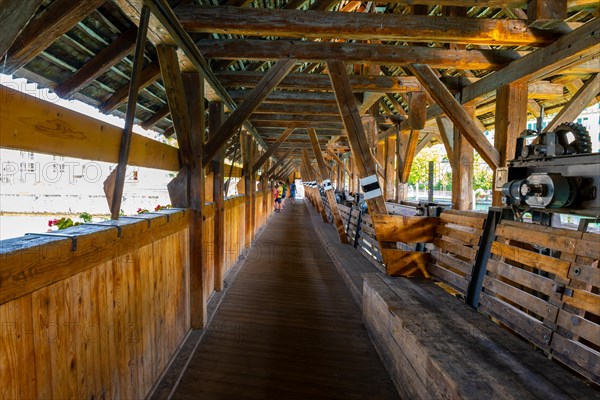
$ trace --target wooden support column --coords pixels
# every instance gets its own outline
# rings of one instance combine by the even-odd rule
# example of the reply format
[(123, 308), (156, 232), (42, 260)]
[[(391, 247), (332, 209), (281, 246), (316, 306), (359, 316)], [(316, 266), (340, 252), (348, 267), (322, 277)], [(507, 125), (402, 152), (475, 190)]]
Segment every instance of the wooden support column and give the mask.
[[(526, 128), (527, 121), (528, 88), (526, 83), (514, 83), (502, 86), (497, 90), (495, 120), (495, 131), (494, 142), (495, 148), (499, 151), (501, 167), (506, 167), (507, 161), (514, 158), (516, 149), (516, 142), (522, 131)], [(502, 195), (501, 191), (493, 190), (493, 206), (500, 206)], [(493, 185), (495, 184), (496, 172), (494, 169), (494, 178)]]
[[(310, 188), (311, 193), (316, 207), (320, 214), (324, 223), (328, 223), (328, 219), (324, 207), (320, 193), (318, 188)], [(310, 158), (308, 152), (308, 151), (305, 147), (303, 150), (303, 159), (308, 172), (310, 177), (310, 181), (315, 181), (315, 182), (320, 180), (316, 173), (313, 170), (310, 162)]]
[(498, 152), (487, 139), (474, 120), (454, 97), (447, 88), (438, 78), (434, 71), (426, 65), (422, 64), (411, 64), (409, 68), (444, 112), (461, 131), (468, 142), (472, 145), (491, 168), (496, 168), (499, 164), (500, 156)]
[(384, 196), (387, 201), (391, 201), (395, 199), (394, 191), (395, 185), (395, 178), (396, 170), (395, 172), (396, 149), (396, 137), (389, 137), (385, 139), (385, 165), (384, 163), (385, 173), (384, 172), (385, 179)]
[(398, 202), (406, 200), (408, 193), (408, 182), (412, 165), (416, 152), (419, 135), (419, 131), (415, 130), (408, 132), (400, 131), (398, 135), (396, 147), (398, 160), (397, 165), (397, 178)]
[[(188, 114), (180, 116), (188, 121), (189, 131), (188, 135), (190, 147), (189, 151), (193, 163), (189, 168), (189, 202), (192, 214), (190, 229), (190, 310), (191, 316), (190, 320), (192, 329), (202, 329), (206, 325), (208, 313), (207, 309), (208, 299), (213, 289), (211, 276), (214, 272), (206, 259), (209, 251), (203, 237), (204, 219), (203, 215), (204, 197), (204, 172), (201, 160), (205, 134), (204, 81), (198, 72), (186, 72), (181, 75), (183, 87), (185, 94), (185, 108)], [(168, 91), (168, 85), (163, 74), (163, 80)]]
[(134, 122), (137, 103), (138, 89), (143, 62), (150, 11), (145, 7), (143, 7), (136, 41), (136, 45), (129, 97), (130, 103), (127, 108), (125, 122), (121, 138), (118, 166), (115, 169), (104, 182), (104, 188), (110, 207), (112, 219), (118, 219), (120, 213), (126, 172), (133, 133), (132, 129)]
[[(461, 130), (455, 124), (454, 129), (454, 135), (453, 139), (454, 145), (454, 153), (453, 160), (454, 164), (453, 173), (452, 198), (453, 208), (459, 210), (473, 210), (473, 189), (474, 149), (466, 139)], [(471, 106), (465, 106), (464, 109), (471, 119), (474, 117), (475, 107)]]
[(452, 166), (453, 157), (454, 153), (453, 146), (453, 136), (454, 138), (453, 132), (454, 130), (452, 122), (445, 116), (441, 116), (436, 118), (436, 124), (437, 122), (440, 138), (444, 146), (448, 160)]
[(345, 229), (336, 201), (333, 188), (330, 181), (326, 163), (323, 157), (315, 129), (309, 127), (308, 132), (311, 143), (320, 172), (321, 176), (321, 180), (329, 205), (329, 206), (339, 238), (342, 243), (348, 243), (348, 239), (346, 234)]
[(244, 176), (245, 208), (245, 240), (244, 245), (247, 249), (251, 246), (252, 240), (253, 223), (252, 218), (252, 199), (254, 190), (252, 187), (253, 177), (252, 166), (253, 162), (252, 157), (252, 137), (246, 132), (242, 132), (240, 136), (240, 146), (242, 153)]
[[(344, 64), (340, 61), (327, 61), (328, 68), (331, 81), (345, 129), (346, 129), (352, 152), (355, 157), (359, 176), (363, 178), (375, 176), (378, 181), (375, 161), (371, 155), (367, 138), (360, 116)], [(377, 196), (366, 201), (371, 214), (388, 214), (383, 196)]]
[[(213, 239), (214, 249), (214, 263), (215, 291), (223, 291), (225, 268), (224, 270), (225, 249), (224, 202), (224, 172), (225, 168), (224, 163), (225, 149), (222, 148), (215, 156), (209, 165), (213, 175), (212, 183), (213, 185), (212, 192), (215, 211), (214, 222), (214, 235)], [(213, 101), (209, 103), (209, 119), (208, 124), (209, 130), (209, 138), (215, 135), (222, 122), (224, 109), (222, 102)]]

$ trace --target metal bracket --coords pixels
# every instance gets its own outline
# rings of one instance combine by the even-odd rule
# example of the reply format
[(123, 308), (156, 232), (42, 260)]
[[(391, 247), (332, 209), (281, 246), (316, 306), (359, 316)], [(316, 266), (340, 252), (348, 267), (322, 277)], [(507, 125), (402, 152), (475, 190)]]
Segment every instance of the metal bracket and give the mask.
[(113, 225), (97, 223), (85, 223), (84, 225), (88, 226), (92, 226), (107, 227), (116, 228), (118, 231), (118, 235), (119, 239), (121, 237), (121, 233), (122, 231), (121, 226), (117, 225)]
[(25, 236), (34, 236), (51, 237), (66, 238), (71, 239), (72, 245), (71, 247), (73, 252), (77, 250), (77, 235), (73, 235), (57, 233), (25, 233)]

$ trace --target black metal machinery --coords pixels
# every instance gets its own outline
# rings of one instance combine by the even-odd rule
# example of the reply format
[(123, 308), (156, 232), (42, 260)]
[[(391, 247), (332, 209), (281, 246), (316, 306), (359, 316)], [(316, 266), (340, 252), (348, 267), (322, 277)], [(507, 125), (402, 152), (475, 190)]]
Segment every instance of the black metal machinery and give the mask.
[(596, 218), (600, 217), (600, 199), (597, 192), (600, 185), (600, 153), (591, 153), (591, 140), (588, 132), (582, 125), (574, 123), (565, 123), (558, 126), (555, 131), (542, 133), (526, 130), (517, 140), (515, 158), (509, 162), (507, 168), (498, 168), (496, 176), (496, 190), (502, 190), (504, 204), (512, 208), (516, 215), (526, 212), (530, 212), (534, 221), (545, 223), (550, 220), (552, 213), (574, 214)]
[[(592, 153), (590, 136), (584, 126), (574, 123), (560, 124), (553, 132), (539, 133), (528, 129), (517, 139), (515, 157), (506, 168), (498, 168), (496, 174), (495, 190), (502, 190), (504, 207), (490, 207), (481, 238), (466, 297), (467, 304), (477, 308), (492, 244), (494, 240), (496, 227), (502, 219), (522, 220), (525, 213), (531, 213), (532, 222), (549, 226), (553, 225), (554, 217), (560, 214), (574, 214), (584, 217), (580, 222), (578, 229), (585, 232), (589, 221), (600, 221), (600, 199), (597, 194), (600, 183), (600, 153)], [(542, 253), (549, 249), (537, 248)]]

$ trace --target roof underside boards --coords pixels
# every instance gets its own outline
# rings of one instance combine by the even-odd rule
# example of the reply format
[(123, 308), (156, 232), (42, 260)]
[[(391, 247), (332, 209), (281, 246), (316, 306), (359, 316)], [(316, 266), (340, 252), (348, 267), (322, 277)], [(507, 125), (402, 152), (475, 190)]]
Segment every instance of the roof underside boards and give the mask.
[[(345, 61), (360, 113), (374, 115), (381, 133), (394, 125), (395, 117), (407, 115), (410, 93), (424, 89), (406, 67), (411, 63), (429, 64), (454, 94), (487, 75), (497, 73), (512, 62), (549, 45), (568, 32), (597, 17), (600, 7), (598, 1), (568, 0), (566, 17), (559, 21), (537, 21), (533, 24), (545, 29), (534, 28), (527, 20), (527, 3), (523, 1), (426, 0), (366, 2), (343, 0), (255, 0), (184, 0), (171, 3), (175, 14), (208, 62), (211, 70), (237, 105), (241, 103), (269, 68), (280, 58), (298, 59), (298, 64), (248, 119), (267, 145), (275, 141), (287, 127), (298, 127), (275, 153), (276, 158), (294, 147), (293, 155), (301, 155), (301, 148), (310, 146), (306, 128), (316, 128), (322, 147), (332, 145), (339, 154), (349, 150), (326, 67), (328, 58)], [(2, 61), (2, 70), (53, 90), (63, 97), (74, 98), (99, 108), (103, 112), (123, 116), (126, 111), (128, 86), (132, 71), (136, 24), (131, 11), (141, 8), (142, 0), (96, 0), (100, 6), (87, 11), (80, 3), (67, 0), (43, 0), (30, 21), (20, 33)], [(536, 118), (542, 106), (547, 114), (560, 110), (589, 78), (600, 71), (600, 51), (597, 47), (578, 63), (544, 77), (544, 81), (530, 82), (528, 111)], [(149, 33), (136, 116), (137, 121), (166, 135), (174, 134), (154, 44)], [(478, 101), (476, 115), (481, 129), (494, 128), (495, 97), (493, 92)], [(431, 119), (421, 133), (422, 138), (437, 142), (437, 125)], [(235, 134), (226, 144), (228, 157), (240, 158)], [(55, 20), (61, 10), (77, 20)], [(20, 54), (24, 45), (32, 48), (30, 59)], [(430, 107), (434, 101), (427, 95)], [(600, 101), (597, 95), (591, 104)]]

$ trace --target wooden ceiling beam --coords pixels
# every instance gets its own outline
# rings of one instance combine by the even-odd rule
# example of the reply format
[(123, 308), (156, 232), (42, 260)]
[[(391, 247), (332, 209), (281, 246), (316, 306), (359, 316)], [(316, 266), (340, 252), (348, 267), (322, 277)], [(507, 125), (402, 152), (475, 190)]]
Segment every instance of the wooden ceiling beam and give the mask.
[(486, 94), (495, 91), (498, 87), (513, 82), (529, 82), (543, 79), (564, 69), (573, 67), (588, 60), (588, 58), (598, 54), (600, 39), (600, 19), (594, 19), (577, 29), (561, 37), (557, 41), (543, 49), (534, 52), (515, 61), (505, 68), (493, 73), (466, 87), (461, 91), (463, 103), (469, 103)]
[(533, 32), (527, 26), (526, 21), (459, 17), (438, 17), (403, 14), (353, 13), (267, 9), (200, 6), (191, 4), (180, 4), (175, 11), (182, 25), (188, 32), (230, 34), (257, 36), (299, 37), (308, 38), (374, 40), (390, 41), (429, 42), (523, 46), (545, 46), (555, 41), (558, 35), (548, 32)]
[[(118, 163), (122, 129), (89, 116), (79, 113), (4, 86), (0, 85), (0, 118), (2, 125), (0, 132), (0, 142), (4, 148), (27, 151), (113, 163)], [(179, 170), (178, 152), (176, 148), (134, 133), (132, 137), (128, 161), (129, 165), (172, 171)]]
[(339, 110), (334, 104), (323, 104), (320, 105), (316, 104), (263, 104), (253, 113), (256, 114), (285, 114), (308, 115), (339, 115)]
[(326, 122), (304, 121), (252, 121), (253, 125), (257, 128), (288, 128), (292, 126), (296, 128), (305, 128), (303, 129), (311, 128), (333, 130), (337, 130), (339, 135), (344, 125), (340, 122)]
[(320, 42), (306, 41), (237, 39), (235, 40), (202, 40), (196, 43), (203, 55), (207, 58), (234, 60), (238, 59), (249, 60), (276, 60), (284, 56), (308, 62), (316, 62), (328, 59), (336, 59), (349, 63), (396, 66), (403, 66), (416, 62), (430, 65), (433, 68), (449, 68), (479, 70), (499, 70), (527, 53), (510, 50), (454, 50), (417, 46), (405, 46), (340, 42)]
[[(361, 76), (352, 74), (349, 78), (354, 92), (362, 92), (366, 91), (390, 93), (403, 93), (415, 91), (423, 91), (423, 88), (416, 78), (412, 77), (385, 76), (369, 75)], [(277, 86), (281, 89), (295, 89), (312, 90), (331, 91), (331, 85), (328, 79), (327, 75), (315, 74), (290, 74)], [(251, 87), (256, 86), (262, 77), (262, 73), (227, 71), (229, 72), (217, 73), (216, 75), (223, 85), (227, 87)]]
[(274, 121), (294, 123), (297, 122), (325, 123), (337, 123), (342, 122), (340, 118), (339, 113), (336, 115), (308, 115), (286, 114), (255, 114), (251, 117), (252, 121)]
[(37, 9), (44, 2), (41, 0), (21, 0), (19, 1), (13, 1), (3, 2), (0, 14), (0, 60), (2, 60), (14, 41), (33, 16)]
[[(106, 100), (100, 105), (99, 110), (104, 113), (110, 112), (118, 108), (122, 104), (127, 101), (127, 97), (130, 83), (127, 83), (119, 88)], [(160, 68), (159, 64), (156, 60), (142, 70), (141, 76), (140, 89), (141, 90), (153, 83), (160, 77)]]
[(99, 7), (105, 0), (74, 1), (72, 0), (56, 0), (42, 13), (30, 22), (25, 27), (14, 41), (7, 53), (7, 57), (6, 61), (2, 67), (2, 72), (6, 74), (11, 74), (26, 64), (47, 48), (55, 41), (88, 15)]
[(68, 98), (85, 86), (106, 72), (125, 57), (132, 52), (135, 47), (135, 41), (137, 33), (137, 27), (133, 27), (123, 33), (115, 40), (95, 56), (72, 75), (53, 90), (60, 98)]
[[(336, 104), (335, 96), (333, 93), (323, 92), (297, 91), (274, 90), (264, 99), (263, 103), (289, 104), (288, 103), (298, 104), (302, 103), (311, 104), (319, 103)], [(228, 92), (234, 100), (241, 101), (248, 97), (250, 90), (232, 90)]]
[(207, 142), (204, 148), (203, 164), (208, 163), (218, 151), (254, 111), (275, 87), (277, 87), (295, 65), (296, 60), (281, 60), (274, 65), (262, 76), (257, 84), (246, 99), (234, 110), (218, 130), (214, 137)]

